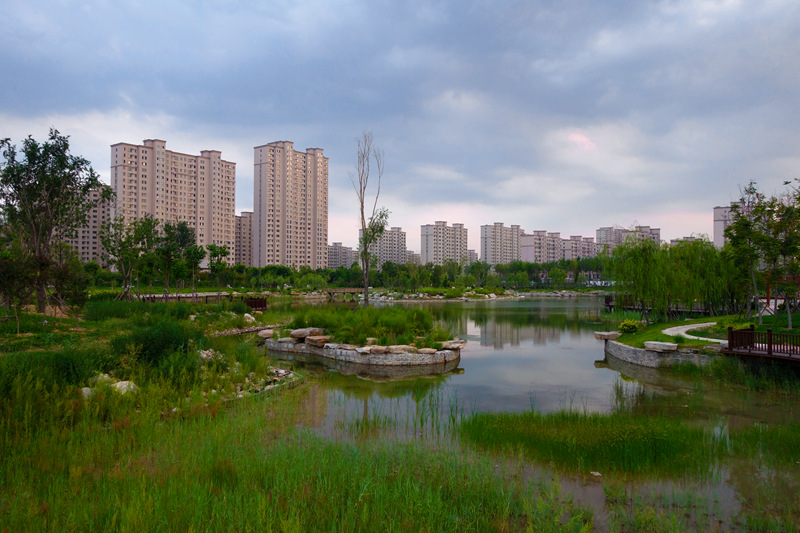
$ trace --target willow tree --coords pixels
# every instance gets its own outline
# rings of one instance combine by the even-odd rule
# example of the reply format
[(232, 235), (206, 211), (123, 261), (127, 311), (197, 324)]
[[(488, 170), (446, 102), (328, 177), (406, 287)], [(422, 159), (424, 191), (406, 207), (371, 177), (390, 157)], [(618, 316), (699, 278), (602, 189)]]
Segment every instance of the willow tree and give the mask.
[(630, 301), (634, 307), (639, 309), (642, 315), (642, 319), (649, 323), (654, 312), (664, 311), (668, 308), (669, 294), (668, 286), (670, 282), (665, 264), (665, 256), (660, 245), (649, 239), (636, 239), (630, 238), (624, 243), (614, 248), (612, 255), (612, 275), (616, 282), (617, 301), (624, 306), (626, 302)]
[[(371, 251), (377, 243), (384, 231), (388, 222), (388, 211), (385, 207), (378, 208), (378, 203), (384, 166), (384, 156), (382, 151), (373, 145), (373, 136), (371, 132), (364, 132), (362, 137), (356, 139), (357, 143), (357, 157), (355, 173), (351, 173), (350, 178), (357, 195), (360, 211), (359, 259), (363, 275), (363, 288), (364, 306), (368, 306), (369, 298), (369, 285), (370, 265), (372, 261)], [(371, 179), (375, 186), (374, 200), (370, 211), (368, 203), (372, 196), (369, 190)]]

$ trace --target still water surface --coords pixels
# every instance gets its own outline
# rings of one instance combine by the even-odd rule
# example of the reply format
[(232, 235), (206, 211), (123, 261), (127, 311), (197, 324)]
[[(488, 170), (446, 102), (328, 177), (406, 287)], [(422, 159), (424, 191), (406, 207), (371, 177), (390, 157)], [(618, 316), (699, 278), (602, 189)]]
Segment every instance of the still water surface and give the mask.
[[(784, 398), (684, 380), (655, 369), (648, 369), (605, 358), (603, 341), (594, 340), (594, 331), (607, 329), (602, 322), (602, 300), (591, 298), (518, 300), (514, 301), (436, 302), (423, 304), (461, 338), (468, 341), (456, 366), (389, 370), (423, 374), (387, 377), (387, 370), (342, 364), (323, 359), (289, 358), (292, 364), (302, 366), (317, 376), (308, 395), (299, 425), (326, 437), (346, 441), (373, 440), (419, 440), (435, 446), (459, 441), (453, 430), (461, 417), (475, 411), (519, 411), (533, 409), (544, 412), (566, 409), (607, 413), (622, 408), (633, 415), (652, 413), (680, 417), (719, 432), (761, 424), (777, 424), (800, 420), (800, 406)], [(632, 484), (634, 497), (669, 502), (671, 497), (693, 500), (692, 529), (731, 530), (747, 529), (736, 517), (743, 499), (770, 489), (796, 495), (799, 482), (797, 472), (767, 473), (757, 464), (749, 461), (720, 465), (711, 476), (698, 479), (640, 480)], [(580, 502), (595, 509), (595, 526), (602, 532), (608, 517), (603, 483), (584, 473), (562, 477), (563, 488)], [(525, 469), (525, 479), (535, 480), (551, 474), (540, 466), (531, 465)]]

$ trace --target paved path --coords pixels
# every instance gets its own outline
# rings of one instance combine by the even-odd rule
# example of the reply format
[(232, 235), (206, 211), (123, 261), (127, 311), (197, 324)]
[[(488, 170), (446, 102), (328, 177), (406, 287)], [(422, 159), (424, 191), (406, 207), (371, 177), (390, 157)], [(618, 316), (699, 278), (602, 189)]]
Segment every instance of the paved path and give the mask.
[(668, 335), (679, 335), (691, 339), (706, 341), (727, 345), (727, 340), (716, 339), (694, 336), (687, 333), (690, 330), (700, 329), (716, 325), (716, 322), (707, 322), (709, 323), (692, 324), (667, 328), (661, 332)]

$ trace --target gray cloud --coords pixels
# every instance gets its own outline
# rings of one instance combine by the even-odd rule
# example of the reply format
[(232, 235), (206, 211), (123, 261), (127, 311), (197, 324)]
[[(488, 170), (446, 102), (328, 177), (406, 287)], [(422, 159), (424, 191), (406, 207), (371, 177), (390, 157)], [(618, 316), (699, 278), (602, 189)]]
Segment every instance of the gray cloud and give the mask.
[[(388, 160), (384, 192), (393, 216), (410, 224), (408, 234), (418, 234), (417, 226), (452, 215), (465, 217), (475, 245), (480, 225), (497, 221), (538, 229), (591, 235), (598, 226), (663, 220), (665, 238), (711, 230), (711, 207), (737, 196), (739, 185), (756, 178), (768, 189), (797, 174), (800, 7), (790, 1), (701, 0), (585, 2), (536, 1), (384, 2), (146, 2), (142, 1), (13, 3), (0, 21), (0, 119), (0, 137), (20, 138), (52, 119), (67, 134), (71, 125), (85, 154), (107, 154), (110, 143), (162, 136), (175, 148), (193, 152), (222, 145), (237, 162), (239, 208), (252, 207), (252, 146), (273, 140), (292, 139), (298, 148), (322, 147), (331, 159), (331, 211), (344, 215), (350, 203), (347, 174), (355, 157), (354, 137), (372, 129)], [(354, 227), (335, 228), (342, 241), (355, 243)]]

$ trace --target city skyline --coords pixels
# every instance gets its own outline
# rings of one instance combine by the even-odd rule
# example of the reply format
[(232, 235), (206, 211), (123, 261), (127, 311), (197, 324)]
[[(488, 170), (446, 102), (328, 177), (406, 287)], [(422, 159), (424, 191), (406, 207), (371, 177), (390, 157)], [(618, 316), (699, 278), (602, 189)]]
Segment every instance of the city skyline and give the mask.
[(355, 139), (366, 129), (385, 152), (386, 168), (380, 204), (390, 209), (389, 226), (407, 228), (409, 249), (420, 250), (416, 227), (437, 220), (459, 221), (469, 228), (469, 249), (480, 249), (479, 226), (501, 220), (531, 231), (542, 229), (590, 237), (598, 227), (648, 225), (662, 229), (664, 241), (694, 234), (713, 235), (712, 207), (728, 205), (750, 179), (769, 195), (800, 173), (799, 112), (800, 6), (788, 1), (680, 0), (669, 2), (500, 2), (491, 4), (298, 2), (283, 6), (173, 2), (159, 7), (158, 15), (138, 3), (12, 3), (0, 21), (3, 78), (0, 82), (0, 134), (18, 145), (28, 134), (41, 141), (51, 125), (70, 137), (72, 151), (89, 159), (106, 183), (110, 183), (109, 145), (122, 139), (168, 139), (173, 151), (192, 154), (201, 148), (219, 150), (237, 166), (236, 213), (253, 210), (252, 148), (265, 139), (291, 139), (300, 147), (321, 146), (329, 160), (329, 241), (355, 246), (358, 233), (357, 203), (349, 178), (356, 159)]

